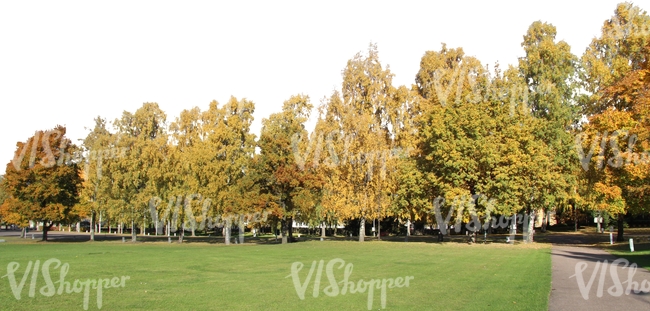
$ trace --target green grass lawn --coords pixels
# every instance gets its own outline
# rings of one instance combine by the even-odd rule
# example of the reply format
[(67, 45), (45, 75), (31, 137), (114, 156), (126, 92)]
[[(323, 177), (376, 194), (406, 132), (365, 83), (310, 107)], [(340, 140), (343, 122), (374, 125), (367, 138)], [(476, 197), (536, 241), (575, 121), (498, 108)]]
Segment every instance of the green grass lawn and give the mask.
[[(0, 310), (83, 310), (83, 292), (46, 297), (38, 292), (42, 287), (46, 293), (47, 288), (41, 272), (37, 275), (33, 299), (29, 297), (32, 275), (26, 277), (20, 300), (14, 298), (7, 273), (9, 262), (18, 262), (20, 266), (15, 273), (16, 283), (20, 283), (29, 261), (57, 259), (70, 265), (65, 281), (95, 279), (128, 276), (123, 287), (103, 289), (102, 309), (107, 310), (367, 310), (368, 292), (333, 296), (326, 296), (323, 291), (330, 284), (324, 267), (317, 298), (313, 296), (314, 281), (318, 272), (316, 268), (305, 292), (304, 301), (299, 298), (290, 274), (293, 262), (301, 262), (305, 265), (298, 274), (300, 282), (305, 281), (313, 261), (324, 260), (324, 266), (332, 259), (340, 258), (354, 267), (349, 280), (353, 282), (411, 277), (408, 287), (386, 289), (386, 310), (547, 310), (551, 278), (550, 248), (542, 245), (535, 247), (502, 244), (474, 245), (451, 243), (346, 242), (342, 241), (303, 242), (286, 245), (212, 245), (200, 243), (186, 244), (97, 242), (69, 243), (39, 243), (8, 238), (6, 243), (0, 243), (0, 268), (4, 277), (0, 279)], [(97, 289), (89, 291), (88, 310), (97, 310)], [(380, 289), (375, 289), (372, 310), (381, 309)], [(49, 273), (53, 281), (58, 281), (60, 270), (52, 266)], [(344, 269), (333, 269), (336, 282), (342, 282)]]

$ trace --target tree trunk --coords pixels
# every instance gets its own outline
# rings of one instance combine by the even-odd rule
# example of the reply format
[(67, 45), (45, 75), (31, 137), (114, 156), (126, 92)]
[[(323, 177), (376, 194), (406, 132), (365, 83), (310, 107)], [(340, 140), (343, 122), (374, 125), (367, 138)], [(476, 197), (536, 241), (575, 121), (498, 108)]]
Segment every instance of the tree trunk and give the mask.
[(179, 243), (183, 243), (185, 228), (184, 224), (181, 224), (181, 229), (179, 233), (178, 241)]
[(534, 240), (534, 234), (535, 214), (535, 210), (531, 208), (528, 215), (527, 232), (526, 244), (527, 243), (532, 243)]
[(287, 238), (288, 232), (287, 219), (285, 218), (284, 217), (281, 221), (281, 234), (282, 244), (287, 244), (288, 242)]
[(50, 228), (51, 224), (49, 224), (48, 226), (47, 221), (43, 221), (42, 239), (42, 241), (47, 241), (47, 237), (48, 231)]
[(577, 232), (578, 230), (578, 218), (577, 209), (574, 203), (574, 221), (575, 219), (574, 226), (574, 231)]
[(137, 238), (136, 231), (135, 222), (136, 221), (132, 220), (132, 228), (131, 226), (132, 233), (131, 231), (132, 238), (132, 242), (136, 242)]
[(293, 233), (293, 218), (291, 217), (287, 219), (288, 233), (288, 242), (290, 243), (294, 242)]
[(616, 241), (619, 242), (624, 242), (624, 217), (623, 213), (618, 215), (617, 224), (618, 229), (617, 233), (617, 237)]
[[(195, 235), (195, 231), (196, 227), (195, 229), (196, 222), (195, 220), (193, 221), (191, 219), (190, 223), (190, 228), (191, 236), (193, 237), (197, 236)], [(189, 218), (192, 219), (192, 214), (190, 214)], [(191, 211), (192, 210), (188, 211), (191, 212)]]
[(241, 215), (239, 221), (239, 244), (243, 244), (244, 243), (244, 239), (245, 229), (244, 219), (243, 215)]
[[(381, 240), (381, 236), (380, 223), (381, 219), (379, 219), (381, 218), (377, 219), (377, 239), (378, 241)], [(365, 239), (365, 236), (364, 237)]]
[(278, 221), (274, 219), (272, 222), (270, 229), (272, 234), (275, 236), (275, 242), (277, 242), (278, 236), (278, 231), (277, 224), (278, 226)]
[(321, 237), (323, 240), (326, 236), (326, 227), (325, 222), (322, 222), (321, 225)]
[(411, 222), (409, 217), (407, 220), (406, 226), (407, 228), (406, 233), (405, 242), (408, 242), (410, 235), (411, 235), (410, 230)]
[(522, 239), (524, 243), (528, 243), (529, 235), (529, 220), (530, 210), (529, 212), (528, 210), (523, 213), (522, 226)]
[(24, 227), (22, 228), (21, 229), (21, 233), (20, 238), (25, 238), (27, 233), (26, 234), (27, 229), (28, 228)]
[(98, 228), (97, 232), (100, 234), (101, 234), (102, 222), (102, 214), (100, 211), (99, 216)]
[(230, 245), (231, 231), (231, 222), (230, 218), (228, 218), (224, 226), (224, 235), (225, 243), (226, 245)]
[(513, 245), (516, 239), (517, 229), (517, 214), (515, 213), (512, 219), (512, 227), (510, 233), (511, 241), (510, 241)]
[(90, 239), (91, 241), (95, 241), (94, 234), (95, 230), (94, 232), (94, 211), (91, 211), (91, 216), (89, 228), (90, 230)]
[[(360, 221), (359, 236), (359, 242), (364, 242), (365, 240), (365, 217), (361, 217)], [(378, 232), (379, 234), (379, 229)]]

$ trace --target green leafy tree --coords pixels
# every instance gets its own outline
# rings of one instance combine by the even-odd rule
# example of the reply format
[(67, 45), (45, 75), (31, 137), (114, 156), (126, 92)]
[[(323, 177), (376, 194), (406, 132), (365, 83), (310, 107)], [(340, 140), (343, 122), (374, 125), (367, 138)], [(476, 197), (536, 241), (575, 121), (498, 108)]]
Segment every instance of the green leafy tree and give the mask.
[(476, 231), (481, 218), (489, 220), (492, 214), (513, 215), (523, 210), (531, 211), (533, 206), (542, 204), (544, 190), (550, 187), (552, 165), (547, 145), (534, 135), (543, 125), (540, 119), (532, 116), (528, 103), (528, 87), (517, 69), (511, 67), (504, 74), (497, 69), (492, 77), (476, 58), (465, 56), (462, 49), (448, 49), (444, 44), (440, 52), (428, 52), (423, 56), (416, 80), (418, 91), (424, 100), (422, 113), (419, 119), (418, 143), (416, 164), (424, 179), (425, 191), (430, 207), (442, 202), (437, 197), (444, 198), (450, 209), (448, 219), (439, 218), (441, 203), (436, 209), (436, 221), (443, 230), (449, 225), (449, 221), (455, 221), (457, 231), (461, 223), (466, 223), (467, 227)]
[[(492, 188), (493, 172), (498, 159), (499, 131), (496, 111), (489, 99), (491, 84), (485, 68), (475, 58), (466, 56), (461, 48), (449, 49), (444, 44), (439, 52), (427, 51), (423, 57), (420, 69), (416, 77), (417, 91), (424, 100), (422, 114), (419, 119), (417, 166), (425, 180), (425, 190), (429, 206), (433, 206), (437, 197), (442, 197), (450, 203), (459, 198), (490, 194)], [(449, 219), (458, 222), (468, 222), (471, 216), (469, 206), (464, 206), (468, 212), (455, 214)], [(509, 114), (508, 106), (504, 105), (499, 109)], [(448, 223), (437, 223), (443, 230)], [(499, 105), (503, 104), (499, 101), (495, 101)]]
[(528, 240), (532, 240), (535, 210), (542, 209), (548, 212), (550, 206), (556, 206), (570, 199), (577, 184), (575, 173), (577, 164), (572, 132), (578, 121), (578, 106), (574, 98), (577, 89), (576, 70), (578, 59), (571, 53), (569, 45), (563, 41), (556, 42), (556, 29), (553, 25), (538, 21), (531, 24), (522, 43), (526, 55), (519, 60), (519, 70), (528, 88), (528, 107), (532, 116), (538, 119), (539, 123), (534, 132), (536, 138), (545, 144), (551, 161), (545, 184), (542, 189), (538, 189), (530, 195), (537, 198), (538, 205), (528, 204), (526, 210), (529, 215), (528, 234)]

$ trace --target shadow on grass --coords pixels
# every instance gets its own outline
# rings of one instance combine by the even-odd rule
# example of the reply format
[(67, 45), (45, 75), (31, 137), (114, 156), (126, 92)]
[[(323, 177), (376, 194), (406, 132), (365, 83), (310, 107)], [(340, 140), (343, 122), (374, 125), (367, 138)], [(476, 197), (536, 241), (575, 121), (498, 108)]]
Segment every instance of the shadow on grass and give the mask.
[[(379, 239), (376, 237), (366, 236), (365, 241), (370, 242), (376, 241), (402, 243), (440, 243), (437, 236), (427, 236), (415, 235), (409, 237), (408, 241), (405, 241), (405, 236), (384, 236)], [(87, 242), (91, 242), (89, 233), (70, 233), (50, 232), (48, 235), (48, 242), (74, 243)], [(225, 244), (224, 237), (220, 235), (206, 236), (193, 236), (185, 235), (183, 240), (183, 244), (188, 243)], [(132, 236), (128, 234), (117, 234), (95, 233), (95, 242), (120, 242), (131, 243)], [(146, 236), (138, 235), (135, 242), (144, 243), (178, 243), (180, 237), (176, 236), (167, 237), (166, 235), (153, 236), (149, 235)], [(267, 235), (255, 237), (245, 236), (245, 244), (281, 244), (282, 238)], [(489, 234), (486, 239), (482, 234), (476, 237), (476, 244), (492, 243), (507, 244), (506, 239), (510, 236), (507, 234)], [(469, 241), (469, 236), (461, 234), (444, 235), (443, 242), (448, 243), (454, 243), (467, 244)], [(321, 241), (320, 236), (313, 235), (301, 235), (300, 237), (294, 236), (292, 243), (298, 243), (310, 241)], [(354, 242), (358, 241), (358, 236), (340, 236), (328, 236), (323, 239), (325, 241), (349, 241)], [(42, 238), (42, 233), (28, 233), (27, 238), (18, 240), (33, 241), (40, 241)], [(238, 236), (234, 234), (231, 238), (231, 244), (238, 244)], [(519, 243), (522, 240), (521, 233), (515, 238)]]
[(601, 262), (605, 260), (612, 261), (616, 259), (611, 258), (616, 256), (606, 255), (575, 251), (565, 251), (562, 253), (558, 253), (554, 255), (564, 257), (590, 262)]
[[(444, 235), (443, 243), (472, 244), (508, 244), (506, 241), (509, 236), (508, 234), (498, 234), (478, 235), (474, 243), (469, 243), (470, 236), (462, 234)], [(399, 243), (421, 243), (440, 244), (437, 236), (423, 235), (418, 235), (410, 236), (406, 242), (404, 235), (399, 236), (383, 236), (379, 241), (377, 237), (369, 236), (365, 237), (365, 242), (372, 242), (377, 241)], [(86, 233), (64, 232), (48, 232), (48, 242), (61, 243), (71, 243), (90, 242), (90, 235)], [(225, 245), (224, 237), (220, 235), (202, 236), (197, 236), (185, 235), (182, 244), (202, 244)], [(165, 235), (151, 236), (153, 235), (138, 235), (135, 243), (160, 243), (179, 244), (179, 236), (174, 236), (168, 237)], [(132, 236), (128, 234), (121, 234), (95, 233), (95, 242), (132, 243)], [(282, 238), (271, 235), (264, 235), (259, 237), (245, 236), (244, 245), (268, 245), (281, 244)], [(299, 237), (294, 234), (294, 239), (290, 244), (312, 241), (321, 241), (320, 235), (305, 235), (303, 234)], [(358, 242), (358, 236), (327, 236), (322, 241), (339, 241)], [(28, 233), (26, 241), (40, 241), (42, 237), (42, 233)], [(231, 245), (238, 245), (238, 235), (234, 234), (231, 238)], [(517, 243), (522, 242), (522, 237), (520, 233), (516, 238)], [(34, 234), (34, 240), (30, 239)]]

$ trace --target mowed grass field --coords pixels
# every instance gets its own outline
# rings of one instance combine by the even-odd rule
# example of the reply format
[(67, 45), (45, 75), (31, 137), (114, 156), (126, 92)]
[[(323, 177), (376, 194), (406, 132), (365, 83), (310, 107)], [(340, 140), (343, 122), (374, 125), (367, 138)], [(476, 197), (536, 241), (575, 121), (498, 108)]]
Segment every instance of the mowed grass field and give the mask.
[[(367, 310), (369, 292), (329, 296), (322, 291), (331, 284), (327, 276), (327, 265), (330, 260), (339, 258), (354, 267), (348, 280), (357, 284), (360, 279), (364, 281), (412, 277), (407, 286), (386, 289), (386, 310), (547, 310), (551, 279), (550, 247), (544, 245), (528, 246), (524, 245), (435, 243), (427, 243), (316, 241), (295, 243), (287, 245), (232, 245), (145, 243), (91, 242), (70, 243), (56, 242), (40, 243), (9, 238), (0, 248), (0, 306), (0, 310), (83, 310), (84, 292), (44, 296), (48, 289), (41, 271), (24, 275), (29, 261), (57, 259), (70, 265), (65, 280), (73, 285), (76, 278), (80, 281), (129, 277), (122, 287), (102, 289), (102, 310)], [(7, 270), (12, 261), (20, 265), (14, 273), (17, 286), (25, 278), (20, 300), (13, 295)], [(301, 262), (305, 265), (298, 273), (301, 286), (306, 286), (303, 301), (299, 298), (290, 272), (293, 262)], [(305, 283), (313, 261), (324, 261), (318, 295), (314, 298), (314, 283), (318, 273), (317, 264), (309, 283)], [(97, 310), (97, 289), (89, 289), (88, 310)], [(375, 288), (372, 303), (372, 310), (381, 309), (381, 290)], [(49, 270), (53, 283), (59, 281), (60, 271), (53, 263)], [(334, 282), (343, 282), (345, 269), (333, 269)], [(34, 279), (34, 297), (28, 297)]]

